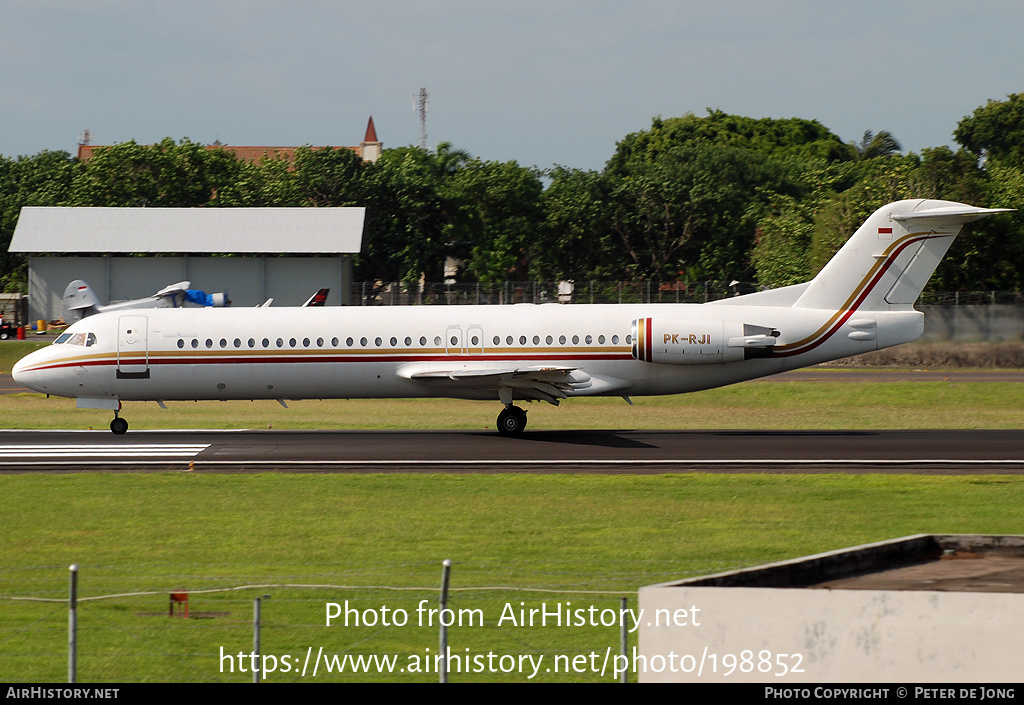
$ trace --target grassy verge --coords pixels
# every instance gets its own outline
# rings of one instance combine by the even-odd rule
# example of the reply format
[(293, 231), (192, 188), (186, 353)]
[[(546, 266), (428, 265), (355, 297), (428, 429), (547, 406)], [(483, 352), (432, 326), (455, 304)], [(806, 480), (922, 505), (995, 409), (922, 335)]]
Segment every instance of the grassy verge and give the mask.
[[(62, 681), (66, 671), (66, 606), (58, 603), (28, 603), (4, 599), (15, 596), (65, 597), (69, 562), (81, 564), (81, 595), (155, 592), (81, 604), (79, 673), (81, 681), (248, 681), (250, 673), (222, 672), (220, 655), (250, 651), (252, 598), (272, 594), (264, 606), (263, 653), (289, 656), (296, 669), (306, 653), (397, 656), (403, 668), (436, 652), (437, 629), (416, 625), (420, 600), (435, 607), (441, 559), (454, 559), (452, 608), (484, 620), (451, 628), (450, 642), (456, 653), (545, 656), (578, 656), (618, 645), (615, 627), (520, 627), (498, 622), (505, 610), (571, 603), (577, 608), (616, 609), (620, 594), (634, 599), (638, 586), (921, 532), (1020, 533), (1024, 522), (1024, 477), (698, 475), (630, 476), (197, 475), (185, 474), (0, 475), (0, 681)], [(530, 428), (1019, 428), (1024, 422), (1024, 401), (1017, 385), (978, 382), (850, 383), (754, 382), (680, 397), (637, 399), (634, 408), (617, 399), (575, 399), (558, 408), (532, 404)], [(133, 427), (336, 428), (481, 428), (493, 424), (496, 403), (439, 400), (300, 401), (286, 411), (273, 401), (125, 406)], [(104, 428), (109, 418), (105, 412), (76, 410), (73, 402), (34, 395), (0, 395), (0, 424), (9, 427)], [(325, 626), (326, 603), (347, 601), (364, 616), (372, 609), (378, 624)], [(369, 673), (318, 675), (317, 680), (436, 681), (436, 673), (380, 673), (372, 666)], [(168, 591), (190, 589), (192, 619), (168, 619)], [(509, 673), (452, 674), (452, 681), (526, 681), (518, 668)], [(384, 627), (378, 622), (382, 607), (407, 610), (409, 625)], [(593, 673), (541, 673), (534, 680), (602, 681)], [(293, 671), (269, 675), (270, 682), (304, 680)], [(227, 592), (196, 592), (245, 585), (262, 586)], [(281, 584), (337, 586), (300, 589)]]
[[(530, 429), (696, 429), (719, 428), (837, 429), (856, 428), (1020, 428), (1024, 423), (1024, 397), (1019, 386), (992, 382), (776, 382), (756, 381), (680, 396), (636, 398), (632, 407), (619, 398), (572, 399), (556, 408), (542, 403), (528, 404)], [(291, 403), (286, 410), (275, 401), (193, 402), (168, 402), (166, 411), (153, 403), (126, 403), (123, 413), (133, 429), (180, 428), (371, 429), (492, 429), (500, 406), (495, 402), (440, 400), (309, 400)], [(75, 401), (32, 394), (0, 395), (0, 428), (107, 428), (109, 412), (75, 409)]]
[[(403, 666), (436, 650), (437, 629), (417, 626), (416, 609), (422, 599), (435, 606), (441, 559), (454, 559), (452, 609), (477, 611), (483, 621), (452, 628), (449, 641), (456, 652), (577, 656), (618, 644), (616, 627), (521, 627), (497, 622), (509, 604), (515, 611), (568, 602), (579, 608), (611, 609), (642, 585), (920, 532), (1016, 533), (1022, 525), (1024, 477), (822, 476), (563, 476), (493, 475), (486, 476), (182, 475), (29, 475), (0, 477), (5, 541), (0, 544), (0, 595), (66, 596), (68, 563), (81, 564), (81, 596), (152, 590), (158, 594), (83, 603), (79, 613), (81, 681), (247, 681), (249, 674), (220, 672), (219, 654), (251, 650), (252, 597), (272, 594), (264, 606), (263, 652), (301, 659), (310, 647), (332, 654), (397, 654)], [(62, 680), (65, 668), (66, 606), (59, 604), (29, 604), (0, 599), (0, 680)], [(411, 618), (405, 626), (325, 625), (326, 602), (346, 602), (359, 610), (405, 609)], [(168, 619), (168, 591), (268, 584), (335, 584), (326, 590), (261, 587), (226, 593), (192, 594), (192, 620)], [(437, 680), (433, 673), (326, 675), (321, 671), (316, 680)], [(460, 674), (451, 680), (526, 681), (524, 674)], [(601, 680), (597, 675), (541, 673), (535, 680)], [(400, 592), (364, 586), (427, 587), (425, 591)], [(270, 681), (304, 680), (294, 672), (271, 675)], [(551, 593), (522, 592), (527, 588), (547, 588)], [(462, 590), (499, 585), (505, 590)]]

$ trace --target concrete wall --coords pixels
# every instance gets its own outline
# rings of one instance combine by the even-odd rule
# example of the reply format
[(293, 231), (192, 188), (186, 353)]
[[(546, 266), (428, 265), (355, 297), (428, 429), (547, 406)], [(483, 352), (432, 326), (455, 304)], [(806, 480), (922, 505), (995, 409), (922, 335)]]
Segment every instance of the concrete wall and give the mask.
[[(638, 679), (642, 682), (762, 682), (784, 688), (799, 683), (916, 683), (955, 682), (996, 683), (1020, 680), (1020, 655), (1024, 646), (1024, 594), (907, 592), (876, 590), (822, 590), (714, 587), (648, 587), (639, 591), (639, 607), (643, 610), (639, 638)], [(678, 624), (656, 626), (656, 610), (668, 610), (660, 615), (678, 616)], [(696, 611), (697, 626), (693, 624), (693, 607)]]
[(53, 320), (63, 317), (62, 296), (68, 283), (78, 278), (86, 281), (103, 303), (148, 297), (163, 287), (185, 280), (191, 281), (192, 287), (209, 293), (226, 291), (235, 306), (258, 306), (272, 296), (275, 306), (299, 306), (321, 287), (331, 288), (326, 305), (349, 304), (348, 293), (352, 278), (350, 257), (346, 255), (309, 257), (31, 257), (29, 283), (29, 320)]
[(1024, 536), (954, 535), (916, 535), (735, 571), (640, 588), (638, 649), (632, 657), (640, 682), (762, 682), (789, 689), (801, 683), (1004, 683), (1020, 681), (1020, 655), (1024, 649), (1024, 598), (1018, 578), (1024, 558)]

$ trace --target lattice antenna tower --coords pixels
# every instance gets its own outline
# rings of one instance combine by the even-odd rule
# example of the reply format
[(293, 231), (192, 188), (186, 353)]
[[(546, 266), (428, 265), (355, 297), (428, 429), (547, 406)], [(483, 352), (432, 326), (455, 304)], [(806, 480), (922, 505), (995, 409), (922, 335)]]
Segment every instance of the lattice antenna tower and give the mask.
[(425, 87), (420, 87), (417, 93), (413, 94), (413, 110), (419, 114), (419, 140), (418, 147), (422, 150), (427, 151), (426, 116), (429, 105), (429, 95)]

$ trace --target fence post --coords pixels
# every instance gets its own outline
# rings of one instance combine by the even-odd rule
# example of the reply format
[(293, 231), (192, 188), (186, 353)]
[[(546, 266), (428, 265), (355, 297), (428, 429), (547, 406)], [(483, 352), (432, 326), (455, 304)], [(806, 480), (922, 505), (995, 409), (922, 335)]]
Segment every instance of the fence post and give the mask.
[(450, 578), (450, 571), (452, 562), (449, 558), (443, 561), (442, 579), (440, 597), (440, 601), (439, 621), (440, 625), (439, 642), (440, 657), (439, 666), (439, 683), (448, 683), (447, 658), (447, 648), (448, 644), (447, 635), (447, 628), (444, 614), (447, 603)]
[(69, 604), (68, 639), (68, 683), (76, 683), (77, 643), (77, 590), (78, 564), (69, 565), (70, 577)]
[(620, 683), (628, 683), (628, 666), (629, 662), (628, 655), (628, 626), (624, 617), (627, 611), (628, 597), (622, 597), (620, 601), (620, 647), (624, 665), (620, 677)]
[(262, 595), (264, 596), (254, 598), (253, 627), (253, 653), (257, 656), (252, 668), (253, 678), (253, 683), (260, 683), (261, 662), (260, 655), (261, 651), (260, 640), (261, 606), (261, 599), (270, 599), (271, 595)]

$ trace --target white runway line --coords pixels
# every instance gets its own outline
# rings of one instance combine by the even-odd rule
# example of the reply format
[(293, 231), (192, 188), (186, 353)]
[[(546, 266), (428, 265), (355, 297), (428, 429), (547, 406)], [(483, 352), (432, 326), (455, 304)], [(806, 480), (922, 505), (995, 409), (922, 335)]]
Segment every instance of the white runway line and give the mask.
[(19, 444), (17, 445), (0, 445), (0, 459), (41, 458), (108, 458), (121, 457), (188, 458), (193, 457), (208, 448), (210, 444), (73, 444), (60, 445), (40, 444)]

